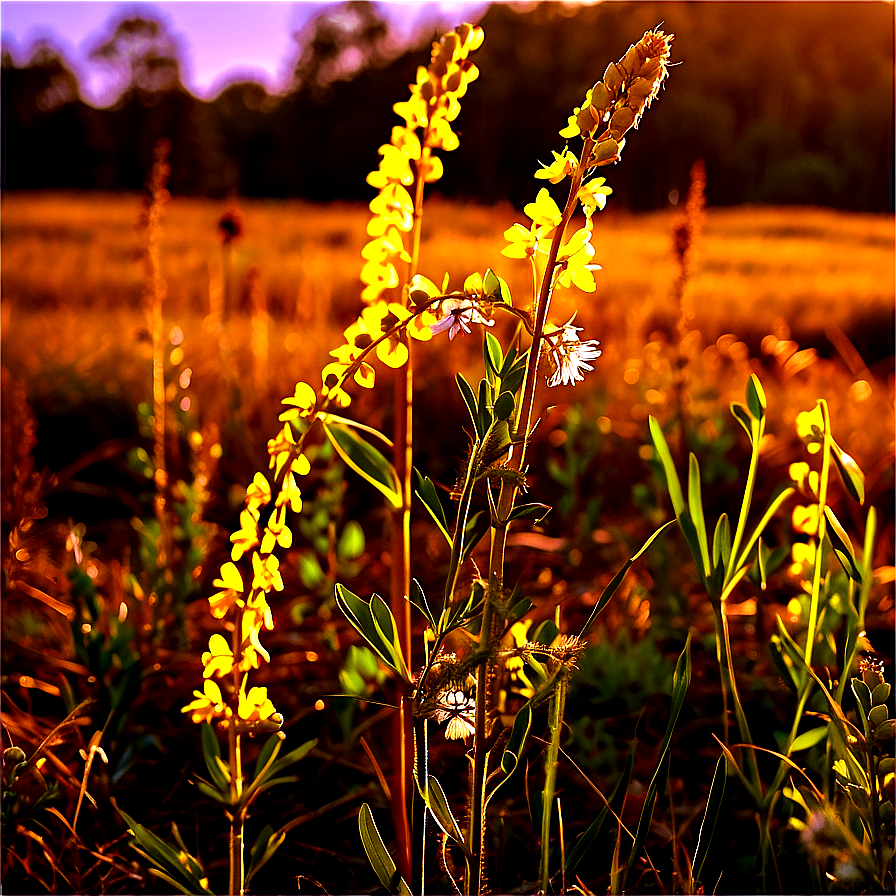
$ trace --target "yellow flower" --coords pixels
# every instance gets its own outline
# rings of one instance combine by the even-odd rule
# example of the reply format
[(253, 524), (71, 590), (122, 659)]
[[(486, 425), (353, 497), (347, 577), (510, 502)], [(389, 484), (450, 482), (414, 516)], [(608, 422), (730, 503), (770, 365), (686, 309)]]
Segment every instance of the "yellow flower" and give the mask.
[(605, 186), (606, 179), (602, 177), (597, 177), (582, 185), (579, 190), (577, 196), (589, 221), (594, 212), (605, 208), (607, 198), (612, 192), (612, 188)]
[(583, 228), (576, 231), (567, 243), (562, 246), (557, 257), (557, 262), (564, 265), (557, 279), (557, 284), (566, 288), (572, 283), (585, 292), (593, 292), (597, 288), (592, 271), (600, 269), (600, 265), (589, 264), (594, 255), (594, 249), (590, 242), (591, 233), (589, 229)]
[[(241, 646), (242, 658), (239, 664), (239, 670), (246, 671), (259, 668), (262, 659), (266, 662), (270, 662), (270, 656), (259, 640), (260, 630), (265, 621), (265, 615), (263, 610), (246, 608), (243, 615), (241, 630)], [(265, 602), (264, 608), (269, 616), (270, 611)], [(266, 627), (270, 629), (272, 625)]]
[(351, 398), (342, 386), (348, 365), (340, 362), (331, 362), (324, 367), (321, 374), (323, 386), (323, 393), (326, 398), (336, 403), (339, 407), (344, 408), (350, 404)]
[(409, 187), (414, 181), (414, 174), (410, 165), (410, 159), (403, 150), (390, 144), (386, 144), (378, 148), (382, 157), (378, 170), (370, 173), (367, 178), (367, 183), (377, 189), (381, 189), (390, 183), (400, 183)]
[(528, 229), (521, 224), (517, 223), (503, 233), (509, 244), (500, 253), (506, 257), (520, 259), (533, 256), (537, 250), (539, 237), (539, 228), (534, 224)]
[(279, 571), (279, 561), (275, 555), (269, 555), (262, 559), (258, 552), (252, 554), (253, 575), (252, 590), (266, 592), (270, 590), (282, 591), (284, 587), (281, 575)]
[(209, 599), (211, 613), (216, 618), (223, 618), (231, 607), (240, 603), (238, 597), (244, 590), (243, 580), (235, 564), (231, 562), (227, 562), (221, 567), (220, 578), (216, 578), (213, 582), (214, 586), (222, 590), (213, 595)]
[(383, 235), (391, 225), (404, 232), (410, 231), (413, 223), (413, 201), (407, 190), (401, 184), (391, 183), (386, 185), (374, 199), (369, 203), (369, 207), (374, 216), (369, 223), (367, 229), (368, 235), (374, 237)]
[(277, 507), (265, 529), (260, 548), (261, 553), (270, 553), (277, 544), (284, 549), (289, 549), (292, 544), (292, 531), (286, 523), (286, 507), (284, 503)]
[(225, 638), (220, 634), (216, 633), (209, 638), (209, 650), (203, 653), (201, 659), (204, 668), (203, 675), (205, 679), (214, 676), (220, 677), (228, 674), (232, 671), (234, 664), (234, 657), (230, 646)]
[(258, 511), (247, 507), (240, 513), (240, 522), (241, 528), (230, 536), (230, 540), (233, 544), (231, 552), (231, 560), (238, 561), (246, 552), (254, 547), (259, 543), (257, 527), (259, 516)]
[(801, 505), (797, 505), (793, 507), (792, 516), (792, 525), (794, 530), (808, 535), (815, 535), (818, 530), (818, 505), (805, 506)]
[(527, 204), (524, 208), (525, 214), (532, 219), (535, 225), (547, 227), (556, 227), (562, 219), (562, 213), (546, 188), (541, 188), (534, 202)]
[(194, 690), (193, 693), (196, 699), (182, 708), (181, 712), (192, 712), (191, 721), (197, 724), (205, 722), (211, 723), (215, 718), (225, 717), (230, 714), (223, 702), (223, 695), (217, 683), (207, 678), (203, 691)]
[[(299, 513), (302, 508), (302, 500), (301, 491), (296, 483), (294, 473), (296, 464), (294, 463), (292, 469), (285, 475), (282, 487), (276, 501), (277, 508), (288, 504), (293, 513)], [(301, 455), (296, 461), (303, 461), (308, 464), (307, 458)], [(303, 475), (307, 474), (307, 469), (303, 467), (304, 471)]]
[(247, 490), (246, 499), (246, 506), (251, 511), (256, 510), (270, 502), (271, 498), (271, 488), (265, 476), (261, 472), (256, 472), (252, 482)]
[(267, 696), (267, 689), (263, 687), (252, 687), (246, 695), (245, 690), (245, 680), (239, 692), (238, 715), (241, 719), (248, 721), (260, 721), (268, 718), (275, 713), (275, 707)]
[(294, 419), (300, 416), (305, 417), (312, 415), (317, 401), (317, 394), (311, 386), (304, 382), (297, 382), (293, 396), (282, 401), (283, 404), (291, 407), (291, 409), (280, 414), (279, 421), (286, 421)]
[(802, 412), (797, 416), (796, 425), (798, 436), (807, 444), (807, 449), (810, 454), (816, 453), (820, 450), (824, 440), (825, 423), (821, 405), (817, 404), (813, 410)]
[(578, 161), (575, 155), (567, 149), (562, 154), (552, 151), (554, 158), (554, 162), (549, 166), (543, 165), (541, 169), (534, 174), (535, 178), (540, 179), (547, 179), (554, 184), (558, 183), (568, 176), (574, 174), (577, 169)]

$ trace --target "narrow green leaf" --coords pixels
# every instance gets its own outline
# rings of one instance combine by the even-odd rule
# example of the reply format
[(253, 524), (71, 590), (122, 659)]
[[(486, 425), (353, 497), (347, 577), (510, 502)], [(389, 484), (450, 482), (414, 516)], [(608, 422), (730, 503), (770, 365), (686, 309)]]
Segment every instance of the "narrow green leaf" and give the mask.
[(730, 412), (746, 431), (751, 443), (753, 442), (753, 422), (748, 408), (743, 404), (739, 402), (730, 402)]
[(727, 775), (725, 756), (718, 759), (710, 787), (703, 819), (699, 831), (697, 848), (694, 855), (692, 875), (695, 881), (699, 881), (702, 873), (703, 865), (708, 854), (712, 839), (720, 812), (725, 790)]
[(809, 748), (824, 740), (828, 732), (828, 727), (824, 726), (808, 730), (799, 735), (793, 742), (791, 746), (790, 753), (798, 752)]
[(666, 440), (659, 423), (654, 417), (650, 416), (649, 421), (650, 436), (665, 473), (667, 487), (676, 517), (679, 517), (684, 507), (684, 502), (679, 478)]
[(274, 762), (282, 747), (284, 739), (279, 732), (270, 736), (262, 748), (256, 761), (253, 772), (252, 778), (255, 779), (269, 764)]
[(723, 513), (719, 519), (714, 533), (713, 544), (713, 564), (716, 568), (720, 566), (726, 570), (730, 560), (731, 546), (731, 536), (730, 521), (727, 513)]
[(480, 431), (479, 415), (479, 411), (475, 395), (470, 385), (461, 373), (457, 373), (455, 378), (459, 389), (466, 405), (478, 437), (480, 440), (484, 434), (484, 430)]
[(751, 416), (756, 420), (761, 420), (765, 415), (767, 408), (767, 403), (765, 394), (761, 383), (755, 374), (751, 374), (746, 387), (746, 395), (747, 407)]
[(835, 441), (831, 438), (831, 454), (840, 477), (847, 491), (854, 500), (863, 506), (865, 494), (865, 476), (854, 459), (839, 447)]
[(370, 605), (374, 623), (387, 644), (393, 667), (405, 681), (410, 682), (410, 675), (404, 660), (404, 652), (398, 636), (396, 623), (390, 608), (378, 594), (374, 594), (371, 598)]
[[(488, 268), (483, 277), (483, 289), (485, 297), (491, 302), (495, 302), (500, 300), (501, 286), (500, 279), (491, 268)], [(486, 336), (492, 336), (488, 332)]]
[(838, 559), (849, 577), (855, 581), (861, 583), (861, 575), (850, 539), (830, 507), (825, 506), (824, 511), (827, 522), (826, 534)]
[(511, 291), (508, 284), (504, 279), (499, 277), (500, 291), (500, 300), (504, 303), (510, 306), (513, 304), (512, 299)]
[(409, 598), (411, 602), (425, 616), (430, 626), (434, 631), (436, 626), (435, 618), (429, 605), (424, 590), (417, 579), (412, 579), (412, 595), (416, 593), (417, 599), (413, 595)]
[(501, 768), (505, 775), (509, 776), (516, 769), (531, 728), (532, 718), (532, 710), (531, 705), (528, 701), (516, 714), (510, 736), (501, 757)]
[(547, 505), (538, 503), (531, 503), (516, 506), (508, 517), (508, 521), (530, 519), (536, 522), (540, 522), (550, 511), (551, 507)]
[(231, 800), (229, 792), (222, 792), (201, 778), (195, 779), (195, 785), (199, 791), (213, 800), (226, 805), (230, 805)]
[(415, 493), (420, 499), (426, 509), (449, 544), (449, 547), (453, 546), (453, 540), (450, 534), (448, 520), (434, 483), (428, 476), (424, 477), (416, 471), (418, 482), (418, 487)]
[[(504, 361), (502, 349), (499, 340), (491, 333), (486, 331), (483, 346), (484, 364), (490, 380), (493, 381), (491, 376), (499, 377)], [(496, 276), (495, 278), (495, 285), (499, 288)]]
[(393, 507), (401, 507), (398, 477), (394, 468), (378, 449), (363, 439), (349, 427), (338, 425), (323, 425), (324, 431), (343, 461), (370, 484), (384, 495)]
[(399, 873), (395, 864), (380, 836), (368, 804), (364, 803), (361, 808), (359, 815), (359, 826), (363, 847), (370, 863), (380, 883), (391, 893), (400, 896), (411, 896), (410, 889)]
[(275, 853), (285, 840), (286, 834), (279, 831), (275, 833), (271, 826), (267, 825), (261, 832), (250, 850), (245, 882), (248, 887), (254, 875)]
[(315, 738), (306, 742), (283, 756), (279, 757), (271, 766), (270, 772), (276, 774), (305, 757), (317, 744), (318, 740)]
[(509, 373), (513, 367), (517, 356), (517, 351), (515, 347), (511, 346), (508, 350), (499, 373), (502, 380), (503, 381)]
[(439, 781), (431, 774), (428, 778), (428, 799), (427, 804), (434, 818), (444, 833), (461, 847), (468, 859), (472, 859), (472, 855), (465, 841), (459, 826), (451, 810)]
[(393, 647), (380, 630), (374, 620), (373, 613), (369, 604), (337, 582), (335, 588), (337, 604), (351, 624), (362, 636), (387, 666), (398, 672), (393, 653)]
[(489, 515), (483, 511), (478, 511), (469, 517), (464, 531), (460, 563), (465, 562), (482, 538), (490, 528), (491, 524)]
[(701, 486), (699, 464), (695, 455), (691, 453), (689, 459), (688, 494), (688, 505), (691, 520), (693, 524), (699, 550), (699, 557), (705, 578), (709, 579), (712, 573), (712, 566), (710, 560), (707, 534), (702, 502)]
[(630, 567), (650, 546), (657, 537), (669, 526), (676, 521), (670, 520), (654, 532), (634, 555), (624, 564), (605, 588), (584, 625), (578, 637), (583, 638), (593, 622), (606, 606), (612, 598)]
[(214, 786), (223, 794), (229, 795), (229, 773), (225, 773), (220, 764), (221, 760), (220, 744), (213, 728), (209, 723), (205, 722), (200, 726), (203, 757)]
[(480, 438), (485, 439), (494, 419), (490, 405), (493, 405), (492, 390), (486, 379), (481, 379), (479, 384), (478, 405), (478, 423), (477, 430), (480, 434)]

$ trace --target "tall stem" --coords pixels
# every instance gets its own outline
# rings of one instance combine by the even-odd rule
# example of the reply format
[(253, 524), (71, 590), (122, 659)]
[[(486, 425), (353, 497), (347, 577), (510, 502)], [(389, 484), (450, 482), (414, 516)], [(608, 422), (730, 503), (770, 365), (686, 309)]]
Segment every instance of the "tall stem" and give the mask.
[[(231, 802), (229, 856), (229, 886), (228, 893), (243, 895), (245, 883), (244, 852), (244, 829), (246, 813), (244, 808), (238, 806), (242, 796), (243, 782), (241, 747), (241, 738), (236, 725), (238, 715), (235, 711), (228, 728), (228, 755), (230, 771), (230, 792)], [(232, 636), (232, 651), (235, 658), (241, 656), (242, 611), (238, 615)], [(233, 703), (238, 704), (238, 695), (240, 691), (240, 672), (235, 664), (232, 672), (233, 680)]]
[(555, 687), (551, 693), (548, 712), (549, 716), (549, 743), (545, 758), (545, 783), (543, 791), (542, 808), (540, 874), (542, 893), (547, 895), (550, 881), (549, 863), (550, 851), (550, 834), (554, 796), (556, 789), (556, 776), (559, 753), (559, 743), (562, 730), (562, 723), (568, 686), (568, 675), (562, 671)]

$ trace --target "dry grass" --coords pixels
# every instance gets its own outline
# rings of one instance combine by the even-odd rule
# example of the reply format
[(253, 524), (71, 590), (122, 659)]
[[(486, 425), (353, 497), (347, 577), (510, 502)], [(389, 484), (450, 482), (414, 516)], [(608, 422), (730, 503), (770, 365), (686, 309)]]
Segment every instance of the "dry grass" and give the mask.
[[(836, 425), (847, 428), (860, 457), (875, 464), (892, 452), (892, 325), (894, 306), (894, 219), (890, 216), (846, 214), (816, 208), (709, 209), (686, 299), (694, 314), (692, 325), (722, 408), (741, 394), (751, 355), (775, 369), (767, 334), (794, 338), (801, 348), (839, 327), (863, 350), (874, 347), (873, 370), (841, 340), (847, 359), (795, 376), (778, 377), (785, 422), (820, 395), (831, 400)], [(210, 311), (220, 306), (224, 273), (217, 221), (226, 207), (218, 202), (173, 199), (163, 221), (162, 265), (167, 284), (166, 322), (184, 329), (186, 362), (193, 370), (193, 393), (208, 406), (226, 374), (246, 384), (245, 399), (266, 407), (261, 419), (274, 421), (278, 402), (299, 378), (313, 379), (358, 309), (360, 261), (368, 212), (360, 205), (259, 201), (241, 202), (245, 234), (234, 242), (232, 274), (238, 309), (229, 333), (229, 354), (222, 355), (219, 325)], [(135, 403), (147, 397), (150, 347), (143, 334), (144, 247), (139, 196), (17, 194), (4, 196), (2, 224), (3, 357), (5, 366), (40, 392), (51, 387), (65, 394), (94, 389)], [(590, 380), (618, 406), (617, 417), (637, 422), (663, 402), (663, 346), (676, 328), (670, 285), (675, 276), (670, 237), (673, 211), (633, 217), (611, 208), (597, 218), (598, 292), (592, 296), (557, 296), (554, 315), (558, 321), (579, 307), (577, 322), (604, 344), (600, 380)], [(525, 302), (530, 284), (525, 265), (500, 257), (503, 230), (522, 217), (507, 205), (487, 208), (434, 199), (427, 208), (421, 270), (437, 282), (447, 270), (457, 286), (468, 273), (492, 265), (509, 283), (518, 302)], [(269, 357), (261, 377), (252, 351), (245, 285), (254, 268), (268, 308)], [(447, 345), (434, 347), (429, 373), (448, 353)], [(873, 384), (871, 396), (849, 388), (860, 378)], [(863, 426), (870, 413), (885, 426)]]

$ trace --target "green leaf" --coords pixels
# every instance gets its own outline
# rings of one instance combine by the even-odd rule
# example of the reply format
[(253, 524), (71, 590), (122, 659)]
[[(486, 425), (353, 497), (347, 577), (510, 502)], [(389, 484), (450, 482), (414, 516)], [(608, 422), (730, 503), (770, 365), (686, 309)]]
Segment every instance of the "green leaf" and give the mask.
[(488, 268), (483, 277), (483, 291), (486, 298), (491, 302), (495, 302), (500, 301), (501, 291), (501, 283), (500, 279), (491, 268)]
[(530, 519), (536, 522), (540, 522), (552, 508), (548, 505), (537, 503), (530, 503), (517, 506), (513, 509), (508, 517), (508, 522), (518, 520)]
[(831, 438), (831, 455), (843, 483), (850, 496), (861, 505), (864, 505), (865, 489), (864, 474), (854, 459), (844, 451)]
[(267, 825), (260, 833), (250, 850), (245, 879), (247, 887), (255, 873), (270, 859), (285, 840), (286, 834), (281, 831), (275, 832), (271, 826)]
[(746, 395), (747, 407), (750, 414), (757, 421), (762, 419), (765, 415), (767, 408), (767, 403), (765, 394), (761, 383), (755, 374), (751, 374), (746, 387)]
[(400, 896), (411, 896), (410, 889), (399, 873), (394, 861), (388, 852), (380, 836), (368, 804), (364, 803), (361, 808), (359, 815), (359, 826), (362, 843), (368, 859), (380, 883), (391, 893)]
[(508, 284), (504, 279), (499, 277), (500, 291), (500, 298), (502, 302), (510, 306), (513, 304), (511, 291)]
[(719, 519), (715, 531), (713, 541), (713, 566), (727, 569), (730, 560), (731, 546), (731, 535), (730, 522), (727, 513), (723, 513)]
[(447, 541), (449, 546), (453, 546), (453, 540), (449, 532), (449, 526), (446, 514), (434, 484), (428, 476), (422, 476), (416, 470), (418, 479), (418, 487), (415, 493), (423, 503), (426, 509)]
[(640, 549), (624, 564), (605, 588), (584, 625), (578, 637), (583, 638), (594, 620), (610, 601), (624, 578), (625, 574), (632, 565), (649, 547), (662, 531), (672, 524), (675, 520), (671, 520), (664, 524), (651, 535)]
[(366, 544), (363, 528), (356, 520), (347, 520), (336, 546), (337, 558), (347, 561), (355, 560), (363, 555)]
[(824, 506), (824, 512), (827, 522), (826, 534), (838, 559), (849, 577), (860, 584), (862, 577), (856, 561), (855, 554), (850, 539), (830, 507)]
[(478, 423), (477, 430), (480, 434), (480, 438), (484, 440), (493, 422), (493, 416), (492, 411), (489, 406), (493, 404), (492, 397), (492, 390), (486, 379), (481, 379), (479, 384), (478, 407)]
[(747, 407), (743, 404), (739, 402), (730, 402), (730, 412), (746, 431), (751, 443), (753, 442), (753, 420)]
[(479, 411), (475, 395), (470, 385), (461, 373), (457, 373), (455, 378), (459, 389), (466, 405), (477, 434), (477, 438), (481, 440), (484, 435), (484, 430), (480, 430)]
[(465, 841), (459, 826), (451, 810), (439, 781), (431, 774), (428, 778), (428, 797), (427, 804), (433, 816), (440, 827), (447, 836), (460, 845), (468, 859), (472, 859), (472, 855)]
[(380, 657), (388, 667), (407, 680), (408, 676), (402, 654), (395, 651), (395, 625), (389, 609), (378, 595), (373, 596), (369, 604), (340, 584), (335, 586), (337, 604), (350, 622)]
[(669, 448), (661, 427), (655, 418), (650, 415), (649, 420), (650, 436), (665, 473), (667, 487), (676, 517), (680, 517), (684, 504), (680, 481), (673, 462)]
[(489, 515), (483, 511), (478, 511), (468, 518), (464, 532), (460, 562), (462, 563), (466, 561), (481, 539), (487, 533), (490, 528), (491, 524)]
[(805, 731), (794, 740), (790, 750), (791, 754), (797, 752), (808, 749), (822, 741), (826, 736), (828, 732), (828, 727), (824, 726)]
[(255, 764), (252, 776), (253, 779), (257, 778), (262, 771), (268, 764), (273, 762), (279, 753), (283, 743), (284, 737), (279, 732), (271, 735), (265, 743), (260, 752)]
[(424, 591), (418, 580), (415, 577), (412, 581), (412, 593), (416, 591), (417, 597), (416, 601), (413, 596), (409, 598), (411, 603), (424, 615), (432, 629), (435, 630), (436, 625), (434, 616), (430, 607)]
[(692, 875), (695, 881), (699, 881), (702, 873), (703, 865), (708, 854), (724, 797), (727, 775), (725, 756), (718, 759), (710, 787), (705, 810), (698, 837), (698, 842), (692, 865)]
[(323, 425), (324, 431), (343, 461), (352, 469), (384, 495), (394, 508), (401, 507), (400, 488), (397, 474), (394, 468), (378, 449), (363, 439), (348, 427), (341, 425)]
[(221, 764), (222, 762), (219, 742), (213, 728), (209, 723), (205, 722), (200, 726), (201, 734), (201, 742), (204, 760), (214, 786), (229, 799), (230, 788), (229, 773)]
[(691, 452), (689, 460), (688, 495), (688, 504), (690, 517), (694, 527), (697, 544), (699, 548), (699, 556), (695, 558), (702, 566), (704, 576), (707, 580), (711, 576), (712, 568), (710, 561), (707, 535), (702, 502), (699, 464), (695, 455)]
[(495, 416), (497, 420), (509, 420), (514, 414), (516, 402), (513, 394), (508, 391), (502, 391), (495, 403), (494, 408)]
[(490, 381), (493, 381), (492, 377), (499, 377), (504, 363), (504, 359), (502, 350), (499, 340), (491, 333), (486, 331), (483, 346), (484, 363), (486, 371), (489, 376)]
[(528, 701), (516, 714), (509, 738), (501, 757), (501, 768), (506, 776), (510, 776), (517, 767), (531, 727), (532, 719), (532, 710), (531, 705)]

